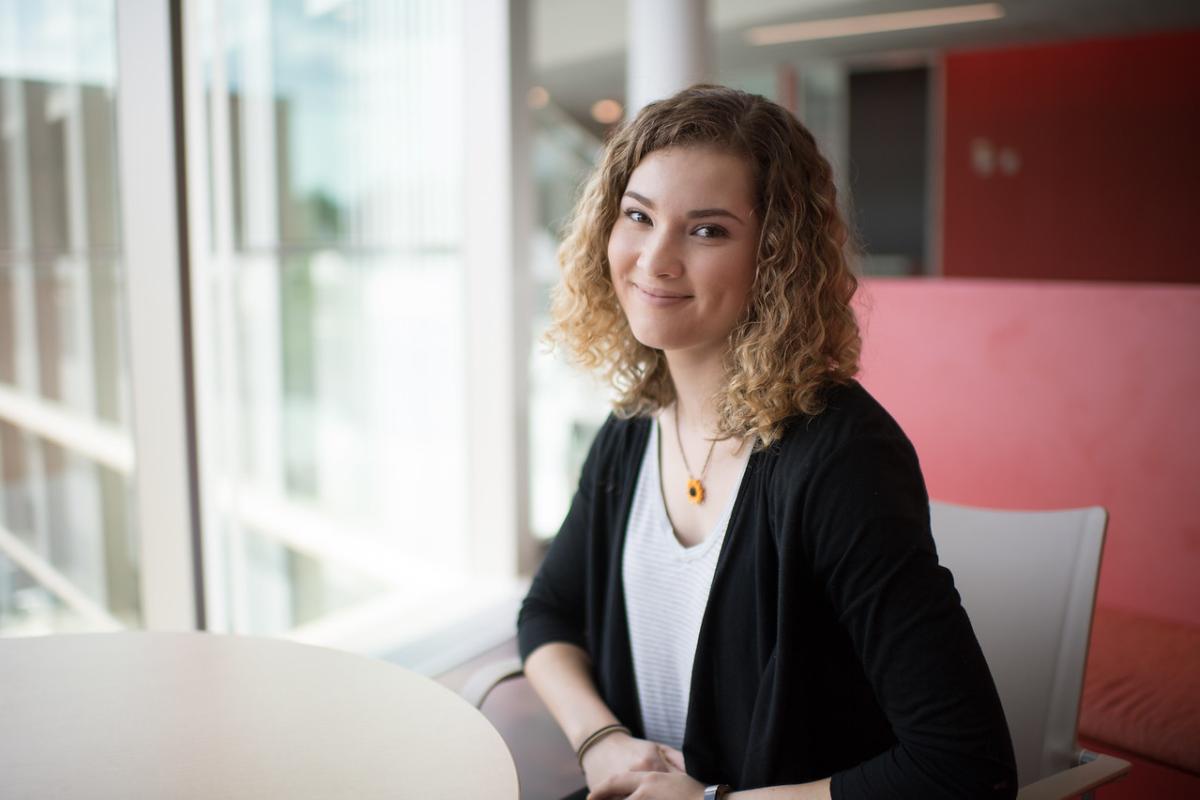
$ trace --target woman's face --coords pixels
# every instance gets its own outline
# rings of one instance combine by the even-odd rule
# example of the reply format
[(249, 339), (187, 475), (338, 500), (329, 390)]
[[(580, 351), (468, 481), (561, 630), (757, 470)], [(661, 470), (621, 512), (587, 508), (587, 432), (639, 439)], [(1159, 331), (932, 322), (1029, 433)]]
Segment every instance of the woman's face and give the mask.
[(754, 182), (750, 166), (739, 156), (708, 148), (690, 147), (655, 151), (644, 158), (630, 176), (608, 244), (607, 252), (614, 289), (634, 335), (644, 346), (701, 357), (722, 356), (730, 333), (745, 313), (754, 279), (760, 223), (754, 204)]

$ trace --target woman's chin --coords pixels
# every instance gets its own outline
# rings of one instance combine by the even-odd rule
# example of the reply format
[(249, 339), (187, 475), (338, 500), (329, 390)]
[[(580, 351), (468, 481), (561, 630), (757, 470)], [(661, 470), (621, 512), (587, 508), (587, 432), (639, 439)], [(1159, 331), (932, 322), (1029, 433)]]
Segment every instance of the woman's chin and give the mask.
[(652, 330), (639, 330), (635, 328), (631, 328), (634, 337), (639, 343), (648, 348), (665, 351), (680, 349), (688, 345), (683, 341), (684, 337), (674, 336), (662, 331)]

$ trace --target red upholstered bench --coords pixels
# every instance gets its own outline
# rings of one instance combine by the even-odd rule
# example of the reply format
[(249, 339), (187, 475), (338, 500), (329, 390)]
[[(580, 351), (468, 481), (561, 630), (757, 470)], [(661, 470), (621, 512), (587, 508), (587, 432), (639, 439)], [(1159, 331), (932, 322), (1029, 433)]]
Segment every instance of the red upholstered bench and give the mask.
[(1102, 798), (1200, 798), (1200, 628), (1111, 608), (1096, 608), (1080, 715), (1080, 738), (1085, 747), (1129, 760), (1135, 765), (1128, 777), (1098, 792)]

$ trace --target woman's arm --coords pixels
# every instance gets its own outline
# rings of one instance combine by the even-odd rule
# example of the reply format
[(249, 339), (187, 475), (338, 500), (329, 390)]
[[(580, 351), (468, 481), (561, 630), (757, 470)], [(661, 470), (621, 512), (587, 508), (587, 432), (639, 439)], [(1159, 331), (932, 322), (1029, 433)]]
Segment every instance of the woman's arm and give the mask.
[[(587, 599), (585, 595), (590, 570), (589, 537), (597, 535), (593, 503), (615, 420), (611, 415), (595, 439), (582, 470), (579, 486), (566, 517), (532, 583), (518, 618), (518, 637), (525, 674), (576, 751), (590, 735), (611, 724), (629, 723), (618, 719), (600, 695), (594, 679), (585, 622)], [(587, 748), (582, 764), (589, 788), (612, 775), (629, 771), (683, 770), (683, 755), (677, 750), (617, 732), (606, 735)]]
[(1010, 798), (1016, 796), (1016, 771), (1011, 740), (992, 677), (948, 571), (939, 564), (929, 526), (928, 500), (914, 450), (901, 433), (857, 438), (826, 459), (807, 490), (803, 523), (808, 560), (856, 654), (898, 741), (890, 750), (832, 776), (831, 792), (840, 798), (907, 796), (930, 798)]
[[(596, 786), (589, 795), (588, 800), (618, 800), (632, 796), (640, 800), (702, 800), (705, 787), (685, 774), (671, 773), (628, 772), (613, 776)], [(770, 787), (730, 793), (725, 796), (726, 800), (831, 800), (830, 779), (826, 779), (804, 784)]]
[(581, 647), (564, 642), (551, 642), (538, 647), (524, 661), (525, 675), (568, 739), (573, 749), (577, 750), (587, 737), (601, 728), (620, 722), (602, 700), (591, 677), (591, 659)]
[(830, 800), (830, 778), (804, 784), (763, 788), (761, 789), (730, 793), (727, 797), (730, 800)]
[[(576, 751), (591, 734), (607, 726), (621, 723), (599, 696), (591, 676), (591, 659), (584, 650), (575, 645), (561, 642), (550, 642), (537, 648), (525, 659), (525, 674)], [(593, 790), (614, 775), (656, 772), (683, 771), (683, 755), (673, 748), (639, 739), (618, 731), (605, 736), (587, 749), (582, 764), (587, 785)]]

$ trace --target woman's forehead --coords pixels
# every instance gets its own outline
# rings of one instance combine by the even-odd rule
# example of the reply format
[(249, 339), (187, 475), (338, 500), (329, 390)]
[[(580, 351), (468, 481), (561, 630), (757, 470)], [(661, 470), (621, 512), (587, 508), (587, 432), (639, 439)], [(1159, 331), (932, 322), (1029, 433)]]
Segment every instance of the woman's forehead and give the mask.
[(656, 203), (660, 194), (663, 200), (676, 200), (679, 193), (687, 195), (689, 201), (703, 201), (706, 196), (727, 203), (734, 202), (747, 206), (753, 205), (754, 183), (752, 167), (745, 158), (723, 149), (691, 146), (656, 150), (646, 155), (632, 172), (626, 187), (626, 193), (632, 191)]

